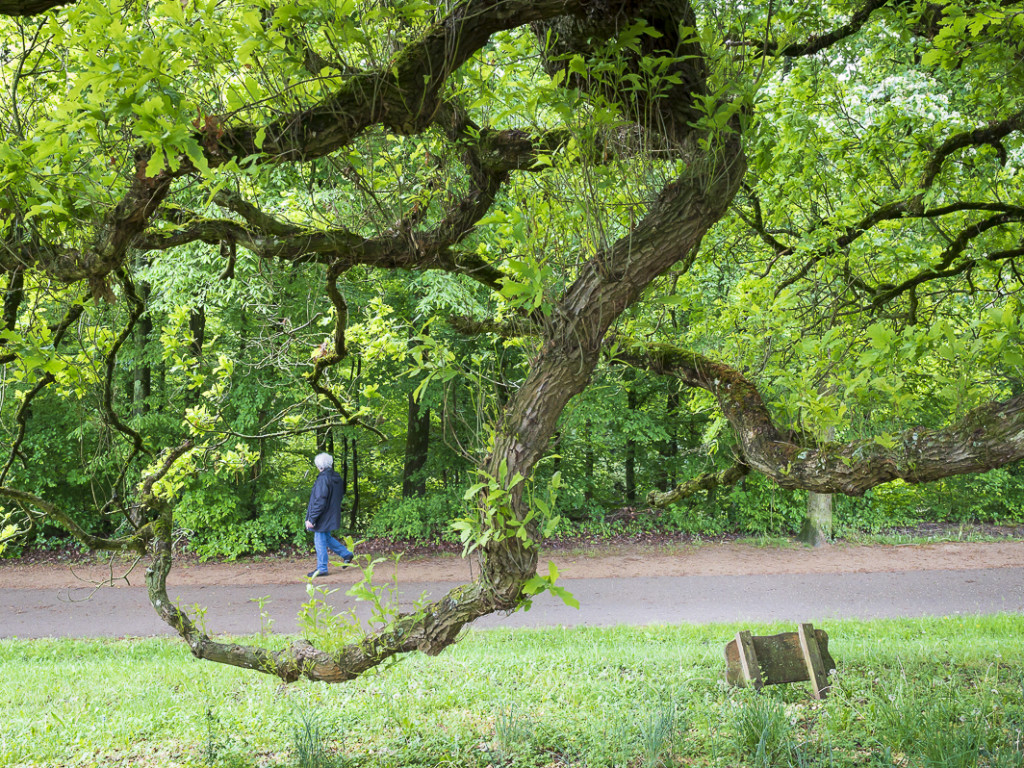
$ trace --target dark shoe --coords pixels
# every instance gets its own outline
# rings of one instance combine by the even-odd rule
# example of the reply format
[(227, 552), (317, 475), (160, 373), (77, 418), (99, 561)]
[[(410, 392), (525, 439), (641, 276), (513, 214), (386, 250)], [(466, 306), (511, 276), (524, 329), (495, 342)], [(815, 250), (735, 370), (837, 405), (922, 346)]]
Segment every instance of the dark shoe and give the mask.
[(325, 577), (329, 574), (325, 571), (313, 570), (307, 574), (307, 578)]
[(354, 557), (354, 555), (350, 555), (344, 558), (343, 559), (344, 564), (343, 568), (344, 567), (351, 565)]

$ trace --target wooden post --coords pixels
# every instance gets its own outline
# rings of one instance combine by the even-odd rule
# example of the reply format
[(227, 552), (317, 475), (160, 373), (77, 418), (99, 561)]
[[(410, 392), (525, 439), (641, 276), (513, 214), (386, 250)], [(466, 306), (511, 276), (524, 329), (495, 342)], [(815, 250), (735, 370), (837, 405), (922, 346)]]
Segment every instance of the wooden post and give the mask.
[(809, 679), (812, 684), (815, 699), (823, 699), (827, 693), (829, 687), (827, 673), (824, 666), (813, 626), (809, 624), (799, 624), (798, 634)]
[(754, 646), (751, 631), (740, 631), (736, 636), (737, 647), (742, 668), (743, 677), (747, 684), (758, 690), (763, 686), (763, 682), (760, 668)]

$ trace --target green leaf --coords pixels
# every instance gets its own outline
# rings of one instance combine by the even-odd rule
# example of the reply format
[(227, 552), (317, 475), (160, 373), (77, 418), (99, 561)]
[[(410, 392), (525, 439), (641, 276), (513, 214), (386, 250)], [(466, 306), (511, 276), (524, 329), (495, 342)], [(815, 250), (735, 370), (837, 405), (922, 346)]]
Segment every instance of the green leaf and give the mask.
[(146, 165), (145, 172), (147, 178), (152, 178), (158, 176), (164, 169), (166, 165), (165, 160), (165, 153), (161, 150), (156, 150), (151, 156)]

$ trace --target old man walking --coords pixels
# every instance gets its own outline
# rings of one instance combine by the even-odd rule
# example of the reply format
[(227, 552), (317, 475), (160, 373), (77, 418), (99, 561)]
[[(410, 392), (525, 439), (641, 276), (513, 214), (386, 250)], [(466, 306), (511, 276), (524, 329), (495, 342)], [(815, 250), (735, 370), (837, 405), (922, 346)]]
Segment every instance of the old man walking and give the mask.
[(306, 529), (313, 532), (317, 563), (316, 568), (307, 574), (309, 578), (328, 576), (329, 551), (339, 555), (346, 565), (352, 561), (354, 554), (332, 536), (331, 532), (339, 528), (341, 520), (341, 503), (346, 491), (344, 479), (333, 469), (333, 457), (326, 453), (320, 453), (314, 458), (314, 463), (319, 472), (312, 489), (307, 509), (305, 524)]

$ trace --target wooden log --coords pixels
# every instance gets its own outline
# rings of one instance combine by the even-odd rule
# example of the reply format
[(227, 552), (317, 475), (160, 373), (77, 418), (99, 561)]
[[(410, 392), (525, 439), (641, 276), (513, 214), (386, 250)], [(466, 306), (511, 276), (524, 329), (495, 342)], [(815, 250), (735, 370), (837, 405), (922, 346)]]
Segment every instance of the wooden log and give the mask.
[[(768, 636), (750, 636), (751, 656), (757, 660), (761, 685), (783, 684), (811, 680), (801, 641), (797, 631)], [(725, 647), (727, 682), (734, 685), (748, 685), (750, 680), (745, 673), (739, 649), (741, 633)], [(828, 635), (824, 630), (811, 628), (807, 637), (814, 636), (826, 683), (828, 673), (835, 668), (835, 662), (828, 650)]]

